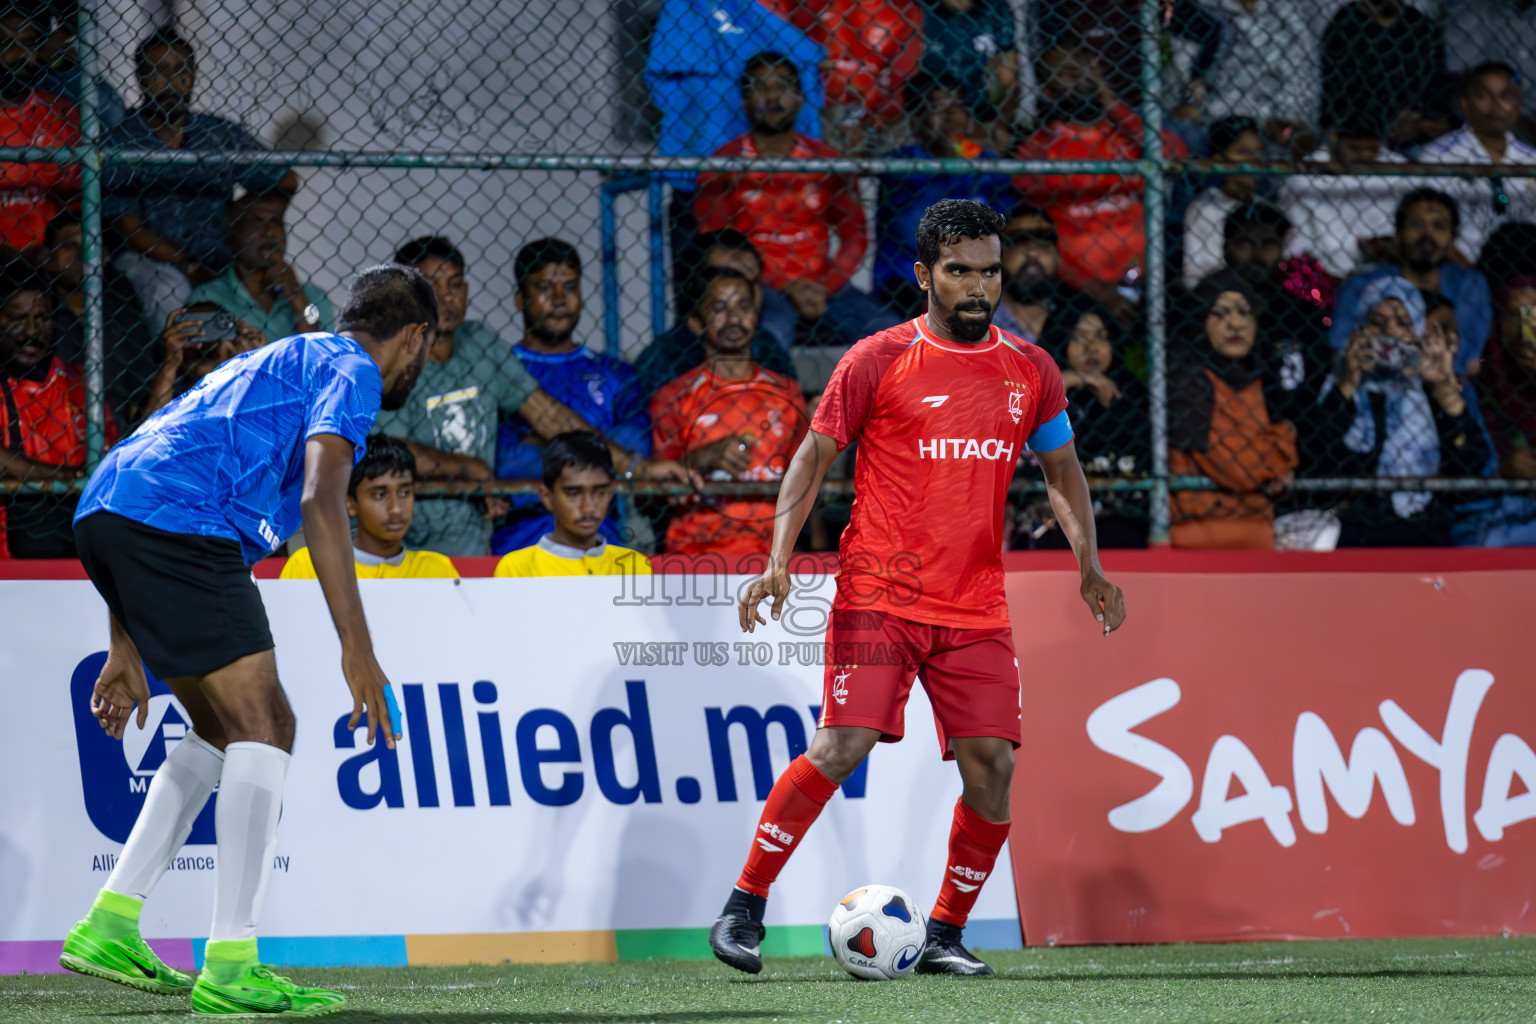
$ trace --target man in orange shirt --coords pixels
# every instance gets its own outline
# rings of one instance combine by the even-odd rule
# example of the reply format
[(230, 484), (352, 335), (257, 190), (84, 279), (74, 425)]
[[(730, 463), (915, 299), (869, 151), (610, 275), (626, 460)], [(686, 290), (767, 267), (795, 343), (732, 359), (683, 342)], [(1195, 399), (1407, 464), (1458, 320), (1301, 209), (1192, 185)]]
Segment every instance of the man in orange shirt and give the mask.
[[(1013, 180), (1023, 197), (1047, 211), (1059, 234), (1063, 280), (1117, 307), (1116, 286), (1137, 280), (1145, 260), (1146, 237), (1142, 178), (1113, 175), (1020, 175)], [(1143, 122), (1107, 88), (1096, 56), (1069, 44), (1059, 43), (1040, 55), (1037, 73), (1042, 107), (1039, 128), (1015, 150), (1019, 159), (1084, 160), (1139, 160), (1142, 156)], [(1168, 156), (1187, 156), (1187, 149), (1178, 138), (1163, 132), (1163, 149)]]
[[(82, 368), (63, 361), (54, 354), (54, 299), (47, 281), (28, 264), (19, 260), (0, 267), (0, 478), (38, 483), (75, 481), (84, 475), (86, 402)], [(78, 498), (72, 495), (37, 494), (12, 496), (0, 502), (0, 558), (75, 558), (72, 521)], [(111, 413), (106, 413), (106, 441), (115, 442), (117, 432)]]
[[(863, 261), (868, 245), (866, 223), (856, 178), (829, 174), (773, 174), (751, 172), (740, 174), (707, 173), (699, 175), (694, 210), (701, 233), (732, 227), (746, 234), (763, 257), (763, 284), (784, 293), (806, 324), (823, 321), (830, 332), (849, 342), (894, 325), (898, 320), (867, 294), (848, 283)], [(803, 103), (797, 67), (784, 55), (765, 51), (750, 58), (740, 78), (743, 107), (751, 130), (717, 149), (714, 156), (782, 158), (835, 158), (841, 154), (827, 145), (795, 131), (795, 120)]]
[[(656, 456), (679, 460), (708, 480), (779, 481), (808, 427), (805, 401), (796, 383), (787, 377), (759, 366), (750, 357), (750, 345), (759, 320), (754, 283), (739, 271), (721, 267), (704, 283), (698, 303), (689, 318), (689, 327), (701, 336), (705, 351), (705, 362), (661, 387), (650, 403)], [(737, 554), (768, 552), (772, 537), (775, 503), (772, 499), (742, 500), (727, 497), (709, 499), (674, 515), (666, 534), (667, 553), (713, 552)]]
[[(34, 0), (8, 3), (0, 18), (0, 146), (72, 146), (80, 143), (77, 112), (71, 104), (47, 93), (28, 87), (36, 72), (38, 50), (48, 35), (50, 20), (49, 7)], [(79, 165), (0, 162), (0, 243), (20, 251), (42, 243), (48, 222), (76, 197), (79, 179)]]

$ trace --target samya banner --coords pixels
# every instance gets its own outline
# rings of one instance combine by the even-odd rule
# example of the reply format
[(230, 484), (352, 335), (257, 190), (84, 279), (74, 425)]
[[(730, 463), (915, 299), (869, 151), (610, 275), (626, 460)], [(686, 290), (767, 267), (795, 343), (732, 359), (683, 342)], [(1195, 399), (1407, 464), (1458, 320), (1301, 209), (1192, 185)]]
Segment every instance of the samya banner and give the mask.
[(1093, 622), (1058, 597), (1050, 575), (1009, 574), (1009, 592), (1023, 671), (1024, 743), (1015, 780), (1012, 852), (1027, 944), (1536, 932), (1536, 651), (1527, 621), (1536, 575), (1528, 571), (1443, 573), (1134, 574), (1123, 577), (1130, 617), (1123, 632), (1101, 641)]

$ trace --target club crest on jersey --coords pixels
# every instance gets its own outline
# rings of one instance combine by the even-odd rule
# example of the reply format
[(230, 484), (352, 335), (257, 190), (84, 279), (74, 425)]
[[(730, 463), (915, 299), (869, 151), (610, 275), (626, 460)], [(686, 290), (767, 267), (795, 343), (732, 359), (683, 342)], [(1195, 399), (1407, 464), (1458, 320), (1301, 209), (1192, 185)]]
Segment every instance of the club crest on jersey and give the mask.
[(1022, 406), (1022, 402), (1025, 392), (1021, 390), (1019, 391), (1010, 391), (1008, 401), (1008, 411), (1013, 420), (1016, 424), (1021, 421), (1023, 413)]

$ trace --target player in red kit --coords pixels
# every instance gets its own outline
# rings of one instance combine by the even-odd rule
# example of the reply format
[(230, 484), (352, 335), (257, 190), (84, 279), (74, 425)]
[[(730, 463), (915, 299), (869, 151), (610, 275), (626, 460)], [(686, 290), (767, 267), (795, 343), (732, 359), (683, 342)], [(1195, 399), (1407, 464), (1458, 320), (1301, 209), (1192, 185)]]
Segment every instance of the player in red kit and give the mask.
[[(790, 589), (789, 556), (829, 464), (848, 443), (858, 440), (852, 520), (842, 536), (837, 594), (830, 623), (821, 722), (809, 749), (790, 764), (769, 795), (742, 874), (709, 936), (716, 957), (748, 974), (760, 972), (764, 909), (770, 886), (834, 792), (879, 741), (899, 742), (904, 730), (903, 712), (914, 678), (921, 680), (935, 711), (942, 756), (957, 762), (964, 788), (954, 810), (944, 879), (917, 971), (971, 976), (994, 973), (962, 945), (962, 929), (1008, 833), (1013, 751), (1020, 743), (1020, 686), (1005, 596), (1001, 559), (1005, 494), (1026, 443), (1042, 465), (1053, 509), (1079, 561), (1082, 596), (1107, 636), (1125, 620), (1123, 595), (1101, 574), (1089, 491), (1074, 448), (1060, 373), (1044, 351), (991, 325), (1001, 290), (1001, 214), (978, 202), (945, 199), (928, 209), (918, 227), (917, 283), (929, 295), (926, 315), (858, 342), (840, 361), (781, 485), (768, 570), (750, 585), (738, 608), (745, 632), (765, 623), (758, 605), (768, 598), (776, 621)], [(841, 653), (861, 650), (905, 653), (859, 665)]]

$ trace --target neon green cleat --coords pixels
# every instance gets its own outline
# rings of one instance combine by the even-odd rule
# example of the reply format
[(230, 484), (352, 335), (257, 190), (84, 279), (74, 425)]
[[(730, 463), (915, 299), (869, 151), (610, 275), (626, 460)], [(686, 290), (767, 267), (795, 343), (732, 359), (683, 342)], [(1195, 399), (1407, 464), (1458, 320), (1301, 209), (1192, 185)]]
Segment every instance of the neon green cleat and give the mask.
[(227, 983), (215, 983), (206, 968), (190, 991), (194, 1014), (243, 1018), (276, 1016), (293, 1017), (319, 1016), (342, 1010), (346, 998), (340, 993), (320, 988), (301, 986), (259, 964), (250, 964), (241, 975)]
[(186, 995), (194, 989), (191, 977), (168, 966), (157, 956), (133, 928), (110, 933), (85, 919), (77, 923), (66, 938), (59, 961), (60, 965), (74, 972), (115, 982), (146, 992), (162, 995)]

